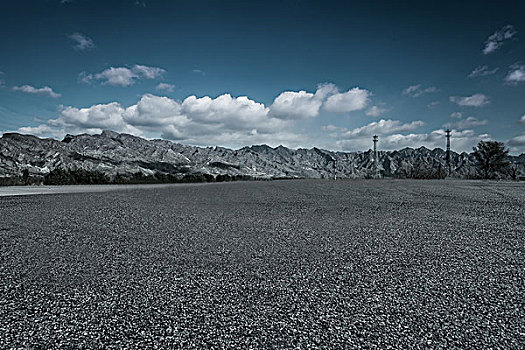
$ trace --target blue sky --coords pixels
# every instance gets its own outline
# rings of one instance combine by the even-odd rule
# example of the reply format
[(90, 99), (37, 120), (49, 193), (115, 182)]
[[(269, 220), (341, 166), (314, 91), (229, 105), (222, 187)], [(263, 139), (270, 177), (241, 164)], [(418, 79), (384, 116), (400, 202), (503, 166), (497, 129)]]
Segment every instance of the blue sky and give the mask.
[(59, 0), (23, 1), (0, 2), (0, 132), (15, 131), (60, 139), (67, 133), (98, 133), (105, 128), (151, 138), (164, 138), (187, 144), (235, 147), (265, 143), (273, 146), (312, 147), (351, 151), (370, 149), (372, 134), (380, 135), (380, 149), (399, 149), (405, 147), (445, 147), (444, 128), (452, 128), (452, 149), (467, 152), (481, 139), (505, 141), (514, 154), (525, 152), (525, 27), (522, 20), (525, 14), (525, 3), (521, 1), (406, 1), (402, 2), (384, 1), (183, 1), (123, 0), (119, 1)]

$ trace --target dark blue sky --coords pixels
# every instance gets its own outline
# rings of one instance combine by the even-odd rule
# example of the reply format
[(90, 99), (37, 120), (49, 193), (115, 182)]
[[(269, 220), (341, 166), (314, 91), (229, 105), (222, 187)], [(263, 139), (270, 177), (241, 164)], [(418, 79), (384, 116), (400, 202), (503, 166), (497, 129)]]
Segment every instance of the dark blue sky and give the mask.
[(0, 132), (16, 131), (60, 138), (66, 133), (96, 133), (105, 128), (150, 137), (161, 137), (192, 144), (238, 147), (258, 143), (321, 147), (340, 150), (367, 150), (373, 133), (380, 135), (380, 146), (388, 150), (410, 146), (444, 147), (443, 127), (454, 129), (453, 148), (459, 151), (468, 150), (481, 139), (505, 140), (514, 153), (525, 152), (525, 30), (522, 24), (525, 13), (525, 1), (408, 1), (404, 2), (384, 1), (156, 1), (20, 0), (0, 3)]

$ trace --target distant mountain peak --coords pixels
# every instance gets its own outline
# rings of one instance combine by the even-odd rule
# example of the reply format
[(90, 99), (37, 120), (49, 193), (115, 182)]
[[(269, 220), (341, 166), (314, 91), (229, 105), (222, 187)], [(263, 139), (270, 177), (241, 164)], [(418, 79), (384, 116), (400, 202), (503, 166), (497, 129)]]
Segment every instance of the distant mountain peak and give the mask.
[(120, 136), (121, 135), (125, 135), (123, 134), (117, 133), (117, 132), (109, 130), (103, 130), (100, 136), (106, 138), (116, 138)]

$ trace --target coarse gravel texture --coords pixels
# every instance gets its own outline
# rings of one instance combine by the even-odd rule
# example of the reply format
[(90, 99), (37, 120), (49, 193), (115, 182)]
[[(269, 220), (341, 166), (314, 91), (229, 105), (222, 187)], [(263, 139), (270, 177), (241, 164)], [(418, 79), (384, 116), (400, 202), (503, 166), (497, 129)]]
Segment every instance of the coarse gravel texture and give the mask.
[(293, 180), (281, 181), (175, 185), (166, 187), (134, 188), (105, 192), (0, 197), (0, 349), (50, 349), (225, 348), (256, 349), (272, 348), (423, 349), (520, 349), (525, 345), (525, 187), (524, 183), (467, 181), (353, 180), (345, 181)]

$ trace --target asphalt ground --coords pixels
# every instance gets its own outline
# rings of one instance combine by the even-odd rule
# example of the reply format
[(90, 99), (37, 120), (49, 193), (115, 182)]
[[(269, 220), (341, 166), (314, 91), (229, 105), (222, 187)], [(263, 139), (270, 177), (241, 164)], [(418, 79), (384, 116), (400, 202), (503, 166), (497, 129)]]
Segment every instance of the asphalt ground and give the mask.
[(121, 190), (0, 197), (0, 349), (43, 349), (234, 348), (247, 349), (282, 348), (409, 349), (413, 348), (524, 349), (525, 337), (525, 184), (513, 182), (384, 180), (321, 181), (316, 179), (120, 188)]

